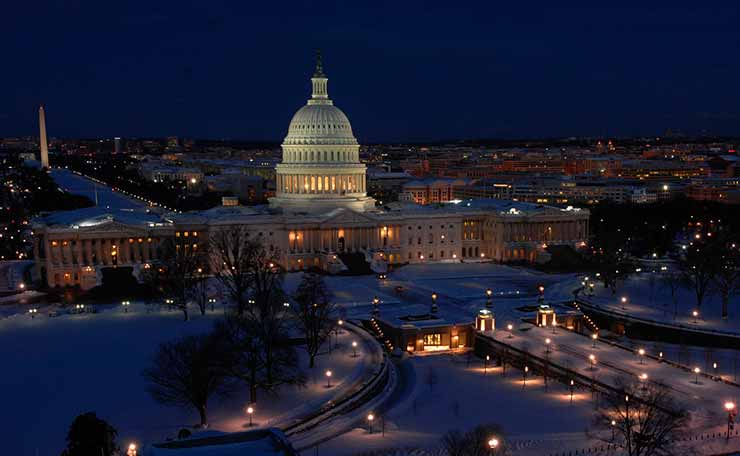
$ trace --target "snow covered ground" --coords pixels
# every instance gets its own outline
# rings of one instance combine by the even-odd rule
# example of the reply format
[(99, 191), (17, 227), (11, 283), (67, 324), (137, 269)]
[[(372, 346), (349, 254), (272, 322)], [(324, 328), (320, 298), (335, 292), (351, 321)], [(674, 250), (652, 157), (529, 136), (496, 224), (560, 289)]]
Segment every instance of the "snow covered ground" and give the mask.
[[(480, 424), (498, 423), (503, 427), (505, 439), (517, 448), (527, 448), (547, 442), (547, 446), (566, 444), (572, 439), (583, 440), (583, 430), (589, 425), (591, 415), (590, 394), (577, 393), (571, 406), (568, 390), (561, 385), (550, 385), (546, 392), (542, 379), (530, 379), (524, 389), (519, 372), (511, 371), (503, 378), (499, 368), (486, 369), (476, 358), (468, 367), (465, 355), (439, 355), (435, 356), (416, 356), (403, 362), (400, 368), (406, 385), (392, 409), (378, 412), (370, 435), (366, 417), (359, 418), (356, 429), (320, 446), (319, 453), (341, 456), (355, 455), (365, 451), (426, 449), (433, 453), (439, 448), (441, 437), (451, 429), (468, 430)], [(430, 388), (428, 381), (430, 372), (434, 372), (439, 380)], [(382, 421), (385, 421), (385, 434), (381, 433)]]
[[(710, 294), (703, 303), (701, 308), (697, 307), (695, 295), (690, 289), (680, 288), (675, 301), (671, 296), (670, 289), (666, 283), (666, 275), (660, 273), (644, 272), (632, 276), (620, 286), (615, 294), (598, 283), (595, 287), (593, 297), (582, 293), (581, 298), (595, 304), (617, 312), (625, 313), (638, 317), (701, 329), (725, 331), (740, 333), (740, 294), (736, 294), (730, 301), (729, 310), (729, 317), (726, 321), (721, 319), (721, 301), (719, 296), (715, 293)], [(698, 318), (694, 318), (692, 314), (694, 310), (698, 311)], [(626, 304), (622, 304), (622, 296), (627, 298)]]
[(95, 182), (85, 177), (63, 168), (56, 168), (51, 171), (51, 176), (62, 189), (72, 194), (85, 196), (95, 203), (97, 197), (98, 206), (102, 208), (113, 209), (136, 209), (143, 208), (147, 206), (145, 202), (127, 196), (120, 192), (115, 192), (108, 186), (104, 184)]
[[(141, 373), (160, 343), (186, 335), (207, 332), (221, 312), (201, 316), (195, 314), (190, 322), (183, 322), (181, 312), (146, 313), (143, 306), (133, 306), (132, 312), (126, 313), (115, 307), (97, 314), (68, 315), (52, 318), (40, 315), (33, 319), (23, 313), (0, 321), (0, 357), (6, 366), (0, 379), (0, 399), (5, 411), (0, 422), (5, 437), (3, 453), (17, 455), (58, 454), (64, 446), (66, 433), (74, 417), (88, 411), (94, 411), (118, 429), (121, 443), (133, 440), (143, 443), (159, 441), (198, 421), (197, 413), (163, 406), (153, 401), (146, 391)], [(275, 424), (279, 418), (289, 419), (292, 414), (314, 408), (340, 394), (346, 386), (362, 379), (369, 367), (361, 349), (358, 358), (351, 357), (351, 341), (358, 338), (345, 330), (338, 338), (339, 348), (317, 358), (317, 367), (308, 373), (308, 382), (305, 389), (285, 388), (278, 398), (260, 395), (254, 416), (254, 425)], [(209, 417), (213, 428), (226, 431), (243, 430), (248, 420), (244, 411), (249, 396), (246, 391), (236, 397), (211, 403)], [(332, 369), (332, 388), (326, 388), (326, 369)], [(308, 372), (305, 351), (300, 350), (302, 367)]]

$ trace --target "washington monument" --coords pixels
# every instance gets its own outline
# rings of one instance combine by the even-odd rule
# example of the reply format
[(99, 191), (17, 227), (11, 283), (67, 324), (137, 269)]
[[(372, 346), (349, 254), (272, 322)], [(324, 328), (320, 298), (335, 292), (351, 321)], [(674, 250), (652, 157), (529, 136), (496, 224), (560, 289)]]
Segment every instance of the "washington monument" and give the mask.
[(45, 120), (45, 114), (43, 104), (39, 108), (39, 121), (40, 137), (39, 141), (40, 149), (40, 155), (41, 165), (42, 169), (49, 169), (48, 144)]

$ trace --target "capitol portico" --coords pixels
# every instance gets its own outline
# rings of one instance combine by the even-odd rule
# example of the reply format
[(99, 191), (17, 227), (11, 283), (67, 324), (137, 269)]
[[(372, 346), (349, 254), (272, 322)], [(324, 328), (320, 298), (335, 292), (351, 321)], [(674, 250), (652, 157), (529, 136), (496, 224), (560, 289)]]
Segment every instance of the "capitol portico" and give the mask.
[(367, 196), (365, 165), (360, 162), (358, 145), (347, 117), (329, 98), (326, 76), (319, 60), (312, 78), (312, 94), (306, 105), (299, 109), (293, 117), (282, 145), (283, 161), (277, 167), (277, 193), (267, 206), (222, 206), (204, 211), (179, 214), (157, 212), (153, 209), (129, 210), (94, 207), (75, 211), (55, 213), (34, 221), (36, 269), (42, 280), (50, 286), (79, 286), (85, 290), (99, 284), (106, 268), (130, 267), (134, 275), (158, 259), (160, 244), (171, 237), (194, 248), (205, 245), (211, 232), (236, 226), (242, 227), (261, 240), (267, 250), (275, 253), (277, 261), (290, 271), (319, 267), (331, 273), (341, 272), (360, 258), (378, 272), (404, 263), (483, 261), (540, 261), (547, 258), (546, 245), (562, 244), (578, 247), (585, 245), (588, 234), (588, 211), (498, 200), (469, 200), (426, 206), (398, 202), (376, 207), (375, 200)]

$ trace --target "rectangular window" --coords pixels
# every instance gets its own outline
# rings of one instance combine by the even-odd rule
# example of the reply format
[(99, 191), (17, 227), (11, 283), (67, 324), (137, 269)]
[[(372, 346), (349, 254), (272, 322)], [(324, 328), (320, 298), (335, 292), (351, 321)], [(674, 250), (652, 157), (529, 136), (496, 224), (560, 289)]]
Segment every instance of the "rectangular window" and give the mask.
[(441, 345), (441, 334), (437, 333), (432, 333), (434, 334), (425, 334), (423, 339), (425, 347), (426, 346), (428, 345), (433, 346), (437, 346)]

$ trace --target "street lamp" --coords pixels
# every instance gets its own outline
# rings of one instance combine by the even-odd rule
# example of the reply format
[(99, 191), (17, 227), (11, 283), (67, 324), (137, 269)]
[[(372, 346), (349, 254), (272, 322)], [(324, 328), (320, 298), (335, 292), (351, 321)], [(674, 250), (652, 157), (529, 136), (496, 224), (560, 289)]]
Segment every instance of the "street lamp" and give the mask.
[[(215, 307), (216, 299), (214, 298), (209, 298), (208, 301), (210, 304), (212, 312), (213, 311), (215, 311)], [(285, 302), (284, 305), (286, 304)]]
[(626, 310), (625, 306), (627, 302), (627, 298), (628, 297), (625, 296), (621, 297), (622, 310)]
[(717, 374), (717, 372), (718, 365), (715, 361), (713, 364), (713, 371), (715, 378)]
[(735, 404), (729, 401), (724, 404), (725, 409), (728, 413), (727, 431), (727, 435), (726, 440), (729, 440), (730, 432), (735, 414)]
[(597, 333), (593, 333), (591, 337), (592, 339), (592, 347), (595, 348), (596, 348), (596, 342), (598, 338), (598, 334)]
[(484, 364), (484, 375), (486, 375), (487, 371), (488, 363), (490, 360), (490, 355), (486, 355), (485, 361)]
[(491, 308), (492, 306), (492, 296), (493, 292), (490, 288), (486, 290), (486, 306), (487, 308)]
[(371, 412), (367, 415), (367, 419), (369, 427), (369, 433), (372, 434), (373, 430), (373, 421), (375, 417), (374, 416)]
[(499, 440), (495, 438), (491, 438), (488, 442), (488, 445), (491, 450), (491, 454), (494, 455), (499, 444)]
[(550, 346), (551, 340), (550, 338), (546, 338), (545, 340), (546, 348), (546, 353), (549, 354), (550, 352)]
[(355, 341), (352, 342), (353, 352), (353, 357), (357, 357), (357, 342)]
[(695, 374), (695, 382), (697, 385), (699, 384), (698, 377), (701, 371), (702, 370), (698, 367), (695, 367), (693, 370), (693, 371)]
[(641, 384), (641, 389), (643, 390), (647, 389), (647, 382), (648, 376), (646, 373), (642, 373), (639, 377), (640, 380), (642, 385)]
[(698, 323), (697, 322), (697, 318), (699, 314), (697, 310), (693, 310), (695, 311), (692, 311), (693, 321), (694, 324)]
[(252, 406), (248, 406), (246, 410), (247, 413), (249, 418), (249, 426), (251, 427), (253, 424), (252, 417), (254, 412), (254, 408)]
[(373, 307), (373, 315), (379, 315), (379, 304), (380, 300), (379, 300), (378, 296), (375, 296), (372, 301)]
[(596, 359), (594, 355), (592, 354), (589, 355), (590, 366), (590, 370), (595, 370), (595, 365)]
[(507, 328), (509, 332), (508, 338), (512, 338), (514, 336), (512, 335), (513, 325), (511, 324), (507, 324)]
[(642, 348), (641, 347), (638, 351), (639, 356), (640, 356), (639, 360), (640, 364), (644, 364), (644, 360), (645, 350)]
[(32, 308), (28, 310), (28, 312), (31, 316), (32, 320), (33, 319), (35, 318), (35, 314), (39, 311), (38, 310), (37, 308)]
[(615, 438), (615, 430), (616, 422), (615, 420), (611, 420), (611, 424), (612, 434), (612, 442)]
[(126, 456), (137, 456), (137, 445), (134, 443), (129, 443), (127, 451)]
[(341, 333), (341, 330), (343, 326), (344, 322), (342, 319), (339, 319), (338, 322), (339, 329), (339, 333)]
[(330, 388), (331, 386), (331, 382), (332, 372), (331, 370), (327, 370), (325, 374), (327, 378), (327, 388)]
[(126, 313), (128, 312), (128, 308), (130, 305), (130, 301), (126, 300), (122, 301), (122, 303), (124, 310), (125, 314)]
[(574, 388), (574, 380), (571, 379), (570, 382), (570, 398), (571, 406), (573, 402)]
[(526, 387), (526, 380), (527, 374), (529, 369), (528, 366), (525, 366), (523, 372), (523, 388)]
[(540, 303), (544, 302), (544, 293), (545, 289), (543, 285), (540, 285), (538, 288), (539, 293), (538, 300)]
[(432, 300), (431, 311), (433, 314), (437, 312), (437, 309), (438, 311), (436, 300), (437, 302), (437, 295), (434, 291), (431, 296)]

